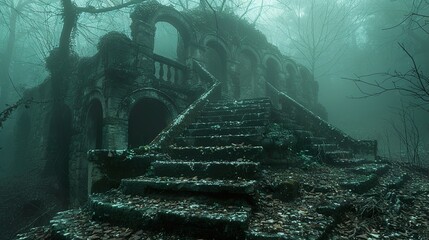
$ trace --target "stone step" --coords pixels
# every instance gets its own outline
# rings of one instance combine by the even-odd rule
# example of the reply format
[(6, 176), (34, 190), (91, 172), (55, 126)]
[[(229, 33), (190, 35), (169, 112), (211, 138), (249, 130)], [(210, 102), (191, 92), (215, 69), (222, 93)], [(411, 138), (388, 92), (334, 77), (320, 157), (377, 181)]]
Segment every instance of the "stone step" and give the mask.
[(257, 126), (249, 127), (226, 127), (222, 128), (216, 125), (210, 128), (200, 128), (188, 129), (183, 132), (182, 136), (205, 136), (220, 135), (251, 134), (258, 134), (262, 135), (263, 132), (264, 134), (265, 129), (266, 128)]
[(193, 123), (188, 126), (188, 129), (209, 128), (219, 128), (238, 127), (242, 127), (265, 126), (269, 124), (269, 119), (252, 119), (254, 120), (233, 121), (213, 121), (205, 122)]
[(264, 137), (262, 134), (242, 134), (238, 135), (223, 135), (201, 136), (191, 136), (179, 137), (175, 138), (175, 144), (179, 146), (225, 146), (234, 144), (251, 145), (259, 145)]
[[(143, 197), (137, 196), (125, 195), (118, 192), (109, 192), (106, 194), (101, 194), (95, 195), (90, 198), (90, 207), (94, 214), (94, 219), (98, 219), (112, 223), (136, 229), (137, 228), (176, 233), (181, 236), (192, 236), (203, 238), (218, 239), (244, 239), (244, 233), (247, 228), (251, 210), (250, 206), (241, 201), (228, 202), (211, 199), (205, 199), (174, 197), (166, 199), (153, 196), (147, 196)], [(180, 237), (176, 239), (185, 239)]]
[(370, 160), (365, 158), (347, 158), (345, 159), (332, 159), (328, 161), (330, 165), (336, 166), (339, 167), (351, 167), (362, 166), (367, 164), (376, 163), (374, 160)]
[(315, 144), (325, 144), (330, 142), (329, 140), (324, 137), (316, 137), (312, 136), (314, 137), (309, 137), (308, 140), (310, 143)]
[(224, 162), (217, 161), (207, 162), (181, 161), (158, 161), (153, 163), (150, 171), (151, 175), (159, 177), (180, 177), (191, 178), (197, 176), (200, 178), (227, 179), (235, 179), (239, 178), (246, 179), (255, 179), (259, 165), (259, 163), (246, 161)]
[(380, 176), (381, 175), (385, 174), (390, 168), (391, 167), (387, 164), (381, 164), (374, 163), (370, 164), (367, 164), (360, 166), (355, 167), (350, 169), (350, 171), (357, 174), (368, 175), (375, 174)]
[(313, 132), (308, 130), (295, 130), (294, 133), (298, 138), (303, 139), (311, 139), (313, 136)]
[(247, 232), (246, 239), (251, 240), (281, 240), (328, 239), (327, 235), (335, 222), (333, 218), (316, 212), (315, 206), (309, 208), (309, 203), (306, 201), (296, 201), (285, 204), (284, 202), (277, 200), (272, 200), (270, 201), (263, 201), (265, 205), (262, 205), (259, 209), (255, 209), (249, 224), (249, 231)]
[(224, 180), (207, 178), (207, 179), (195, 177), (191, 178), (187, 178), (181, 177), (182, 178), (168, 177), (146, 177), (142, 176), (142, 177), (127, 179), (123, 179), (121, 183), (121, 189), (126, 194), (134, 194), (141, 195), (150, 192), (173, 192), (206, 193), (217, 195), (227, 194), (236, 195), (248, 195), (254, 192), (256, 181), (254, 180)]
[(268, 98), (255, 98), (253, 99), (247, 99), (234, 101), (226, 100), (214, 101), (210, 102), (206, 105), (207, 107), (222, 106), (231, 106), (255, 104), (267, 103), (271, 103), (271, 100)]
[(268, 120), (271, 114), (267, 113), (247, 113), (245, 114), (231, 114), (225, 115), (205, 116), (201, 116), (197, 117), (196, 121), (199, 122), (214, 122), (235, 121), (256, 120)]
[(397, 189), (403, 187), (407, 181), (411, 179), (411, 177), (406, 173), (401, 173), (393, 172), (390, 174), (385, 178), (383, 178), (380, 180), (380, 184), (388, 189)]
[(306, 128), (301, 125), (297, 123), (286, 123), (284, 124), (285, 128), (285, 129), (289, 130), (293, 130), (297, 131), (296, 130), (300, 131), (301, 130), (306, 130), (304, 129)]
[(322, 152), (333, 152), (339, 150), (339, 148), (338, 144), (312, 144), (311, 147), (313, 151)]
[(226, 160), (230, 161), (243, 160), (255, 160), (262, 155), (263, 149), (261, 146), (230, 145), (229, 146), (213, 147), (195, 147), (197, 146), (185, 147), (171, 146), (168, 151), (170, 156), (173, 158), (188, 160), (205, 161), (219, 161)]
[(325, 161), (329, 162), (333, 160), (342, 159), (352, 159), (353, 157), (353, 153), (350, 151), (346, 151), (338, 150), (336, 151), (329, 151), (324, 153), (325, 157)]
[(372, 174), (368, 176), (363, 176), (359, 175), (355, 176), (351, 176), (346, 179), (339, 182), (340, 186), (346, 189), (349, 189), (354, 192), (357, 193), (361, 194), (367, 192), (378, 184), (378, 178), (376, 174)]
[(223, 109), (219, 109), (215, 110), (211, 109), (205, 109), (201, 112), (201, 116), (210, 116), (229, 115), (240, 115), (252, 113), (262, 113), (269, 114), (271, 109), (269, 108), (251, 107), (247, 107), (245, 108), (241, 108)]
[(146, 230), (142, 230), (137, 227), (133, 229), (127, 226), (115, 225), (106, 221), (101, 221), (102, 219), (94, 220), (92, 212), (81, 210), (68, 210), (70, 211), (59, 212), (50, 222), (52, 234), (46, 237), (37, 238), (33, 235), (31, 239), (51, 239), (74, 240), (89, 239), (87, 240), (98, 239), (128, 239), (132, 240), (145, 239), (157, 239), (172, 240), (179, 239), (190, 240), (195, 238), (186, 237), (167, 233), (153, 232)]
[(209, 105), (209, 104), (205, 106), (204, 110), (210, 111), (223, 110), (237, 110), (251, 108), (266, 109), (270, 109), (271, 111), (271, 104), (270, 102), (266, 102), (264, 103), (257, 103), (237, 104), (217, 105)]

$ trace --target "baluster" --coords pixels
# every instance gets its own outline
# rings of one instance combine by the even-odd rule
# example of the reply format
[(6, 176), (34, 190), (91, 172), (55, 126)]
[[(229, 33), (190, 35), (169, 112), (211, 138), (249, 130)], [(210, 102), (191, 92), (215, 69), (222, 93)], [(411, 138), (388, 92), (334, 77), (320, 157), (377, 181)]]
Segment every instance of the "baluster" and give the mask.
[(173, 68), (169, 65), (167, 65), (167, 81), (170, 82), (172, 81), (172, 77), (171, 68)]
[(159, 79), (161, 80), (164, 80), (164, 65), (161, 61), (160, 63), (159, 75)]

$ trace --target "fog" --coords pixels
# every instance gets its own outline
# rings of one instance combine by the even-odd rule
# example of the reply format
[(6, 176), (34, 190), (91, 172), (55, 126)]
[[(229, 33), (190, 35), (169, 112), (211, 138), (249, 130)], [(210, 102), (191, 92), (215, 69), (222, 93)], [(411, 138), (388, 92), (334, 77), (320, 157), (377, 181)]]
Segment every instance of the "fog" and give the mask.
[[(313, 74), (319, 86), (318, 100), (325, 107), (328, 114), (328, 122), (357, 139), (373, 139), (378, 141), (380, 156), (407, 161), (404, 142), (404, 126), (414, 129), (419, 135), (417, 146), (421, 163), (429, 164), (429, 43), (429, 2), (425, 0), (238, 0), (227, 1), (222, 7), (222, 1), (213, 0), (208, 2), (212, 10), (230, 12), (248, 21), (264, 34), (282, 53), (308, 68)], [(23, 173), (13, 162), (16, 150), (12, 142), (16, 134), (24, 134), (27, 122), (18, 122), (13, 107), (9, 116), (5, 111), (19, 101), (26, 91), (42, 84), (49, 75), (46, 65), (46, 59), (54, 48), (58, 47), (63, 26), (61, 1), (0, 0), (0, 113), (0, 177), (7, 182)], [(90, 57), (97, 53), (97, 45), (100, 38), (112, 30), (131, 36), (131, 20), (129, 16), (133, 9), (133, 5), (116, 11), (97, 14), (81, 13), (71, 36), (71, 49), (80, 57)], [(171, 24), (159, 22), (155, 38), (155, 53), (178, 61), (179, 33)], [(169, 4), (181, 11), (197, 7), (204, 1), (190, 0), (161, 0), (162, 4)], [(113, 1), (75, 0), (78, 6), (92, 6), (99, 8), (114, 6), (125, 1)], [(419, 73), (423, 81), (420, 86), (411, 85), (407, 80), (417, 77), (413, 69)], [(43, 105), (49, 99), (35, 99), (28, 107)], [(0, 196), (4, 198), (10, 189), (1, 189)], [(421, 86), (427, 91), (422, 95), (415, 89)], [(26, 156), (30, 162), (32, 156)]]

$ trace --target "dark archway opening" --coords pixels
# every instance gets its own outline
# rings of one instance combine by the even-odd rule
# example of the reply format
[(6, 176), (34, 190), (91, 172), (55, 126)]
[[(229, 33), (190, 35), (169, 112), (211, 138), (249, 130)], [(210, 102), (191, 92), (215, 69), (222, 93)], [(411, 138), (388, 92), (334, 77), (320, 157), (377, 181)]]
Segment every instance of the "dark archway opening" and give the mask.
[(87, 114), (86, 127), (87, 125), (87, 142), (88, 150), (93, 149), (98, 149), (102, 148), (102, 129), (103, 113), (102, 106), (99, 100), (92, 100), (89, 108)]
[(234, 91), (236, 98), (238, 97), (242, 99), (249, 98), (253, 98), (255, 91), (256, 62), (257, 62), (256, 58), (252, 52), (248, 51), (241, 51), (239, 58), (239, 77), (240, 79), (239, 84)]
[(135, 148), (140, 146), (149, 144), (171, 121), (171, 114), (165, 104), (158, 100), (151, 98), (143, 98), (135, 104), (131, 111), (129, 116), (128, 127), (128, 144), (129, 148)]
[[(100, 101), (94, 98), (90, 103), (87, 113), (85, 125), (86, 129), (86, 147), (85, 152), (92, 149), (101, 149), (103, 145), (102, 137), (103, 123), (103, 109)], [(87, 158), (80, 158), (79, 177), (78, 201), (82, 204), (86, 202), (89, 193), (88, 190), (88, 179), (89, 175), (88, 164)]]
[(46, 154), (47, 161), (44, 169), (43, 176), (48, 177), (55, 177), (56, 184), (52, 189), (64, 207), (67, 207), (69, 203), (69, 161), (70, 157), (69, 152), (72, 135), (72, 114), (70, 109), (65, 104), (57, 107), (51, 112), (55, 113), (51, 117), (47, 150), (47, 156)]
[(267, 60), (266, 67), (266, 77), (267, 81), (273, 85), (274, 87), (279, 88), (279, 81), (280, 67), (278, 63), (274, 60), (271, 58)]
[(205, 57), (207, 65), (207, 70), (220, 81), (222, 82), (226, 82), (226, 53), (222, 46), (221, 46), (217, 43), (213, 41), (211, 41), (207, 43), (207, 48), (205, 53)]

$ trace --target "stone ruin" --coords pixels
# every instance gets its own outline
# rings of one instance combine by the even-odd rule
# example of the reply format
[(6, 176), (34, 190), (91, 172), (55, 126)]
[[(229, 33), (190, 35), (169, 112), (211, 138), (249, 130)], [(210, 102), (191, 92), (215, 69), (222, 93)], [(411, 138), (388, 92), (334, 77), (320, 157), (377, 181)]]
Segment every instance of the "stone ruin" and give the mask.
[[(28, 233), (19, 235), (19, 239), (49, 238), (58, 239), (326, 239), (338, 223), (338, 213), (351, 207), (350, 200), (376, 186), (380, 181), (393, 188), (401, 186), (407, 180), (407, 175), (380, 177), (389, 172), (389, 165), (377, 158), (377, 142), (354, 139), (328, 123), (325, 110), (317, 101), (318, 86), (308, 69), (284, 55), (250, 24), (231, 14), (219, 13), (216, 20), (210, 11), (199, 8), (185, 12), (181, 12), (152, 0), (136, 7), (132, 15), (132, 39), (115, 31), (101, 38), (97, 54), (90, 58), (80, 59), (69, 86), (61, 118), (51, 118), (49, 106), (36, 107), (23, 111), (19, 117), (30, 126), (24, 134), (33, 138), (19, 145), (29, 150), (36, 167), (47, 174), (59, 174), (60, 184), (67, 192), (63, 199), (69, 206), (76, 207), (86, 203), (85, 207), (58, 213), (50, 222), (49, 226), (33, 229)], [(171, 59), (154, 53), (156, 26), (157, 22), (168, 22), (176, 28), (179, 34), (177, 59)], [(47, 83), (26, 93), (37, 99), (48, 99), (51, 93)]]

